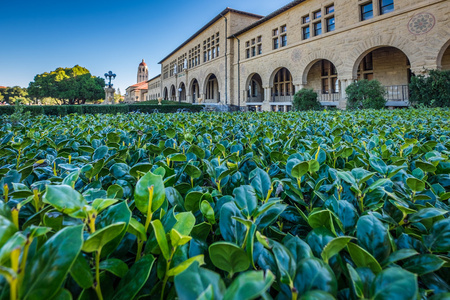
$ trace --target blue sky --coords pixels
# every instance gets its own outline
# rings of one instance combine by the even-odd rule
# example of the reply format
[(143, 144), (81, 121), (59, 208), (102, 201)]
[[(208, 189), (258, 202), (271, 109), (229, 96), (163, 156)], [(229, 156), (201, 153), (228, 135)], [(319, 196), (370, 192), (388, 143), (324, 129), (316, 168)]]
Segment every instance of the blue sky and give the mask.
[(89, 69), (93, 75), (100, 76), (111, 69), (117, 76), (114, 85), (124, 93), (127, 86), (136, 83), (136, 72), (141, 59), (145, 59), (149, 67), (150, 78), (160, 73), (158, 62), (199, 29), (227, 7), (263, 15), (267, 14), (290, 2), (290, 0), (201, 0), (186, 1), (176, 0), (157, 1), (133, 0), (67, 0), (53, 1), (49, 0), (33, 1), (3, 0), (1, 4), (2, 12), (0, 19), (1, 42), (0, 47), (0, 86), (18, 86), (27, 87), (36, 74), (51, 71), (59, 67), (72, 67), (77, 64)]

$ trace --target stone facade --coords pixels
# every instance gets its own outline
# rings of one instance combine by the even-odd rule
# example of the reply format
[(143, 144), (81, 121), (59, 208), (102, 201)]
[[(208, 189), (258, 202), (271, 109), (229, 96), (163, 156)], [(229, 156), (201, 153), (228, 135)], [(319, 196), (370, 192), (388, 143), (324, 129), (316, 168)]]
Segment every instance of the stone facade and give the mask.
[[(345, 108), (346, 104), (345, 88), (354, 81), (362, 78), (379, 80), (387, 88), (388, 106), (408, 106), (408, 84), (412, 75), (424, 74), (431, 69), (450, 69), (450, 1), (446, 0), (296, 0), (265, 17), (227, 9), (161, 61), (161, 76), (160, 95), (165, 99), (179, 100), (196, 103), (200, 97), (207, 103), (218, 103), (230, 105), (247, 106), (265, 110), (289, 110), (295, 91), (305, 87), (316, 90), (323, 105)], [(218, 44), (220, 48), (219, 55), (208, 52)]]

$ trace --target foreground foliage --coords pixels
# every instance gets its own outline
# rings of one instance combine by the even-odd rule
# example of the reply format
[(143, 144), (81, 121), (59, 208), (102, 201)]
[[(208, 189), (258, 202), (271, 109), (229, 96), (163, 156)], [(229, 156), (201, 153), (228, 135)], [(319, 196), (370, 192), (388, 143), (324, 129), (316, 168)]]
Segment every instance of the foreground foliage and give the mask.
[(425, 76), (421, 75), (412, 77), (409, 85), (411, 96), (410, 101), (414, 106), (437, 107), (450, 107), (450, 70), (429, 70), (429, 76)]
[(354, 112), (311, 112), (307, 113), (175, 114), (73, 115), (62, 117), (38, 116), (14, 125), (4, 115), (0, 134), (0, 299), (175, 299), (335, 299), (443, 299), (449, 296), (450, 225), (448, 200), (450, 196), (449, 125), (450, 112), (446, 110), (409, 110), (376, 112), (371, 110)]

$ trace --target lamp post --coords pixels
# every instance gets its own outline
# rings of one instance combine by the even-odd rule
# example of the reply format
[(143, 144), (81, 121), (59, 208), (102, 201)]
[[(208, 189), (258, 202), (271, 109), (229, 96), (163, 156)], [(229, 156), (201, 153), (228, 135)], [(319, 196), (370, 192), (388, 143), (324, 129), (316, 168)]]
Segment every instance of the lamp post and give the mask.
[(112, 71), (108, 71), (110, 72), (104, 74), (105, 77), (107, 81), (110, 81), (106, 84), (105, 91), (105, 102), (107, 105), (110, 101), (113, 105), (114, 103), (114, 95), (115, 91), (111, 82), (112, 79), (115, 79), (116, 75)]
[(181, 96), (182, 88), (181, 87), (178, 89), (179, 93), (179, 101), (181, 104)]
[(116, 75), (117, 74), (112, 73), (112, 71), (108, 71), (110, 72), (104, 74), (104, 75), (107, 80), (109, 79), (109, 84), (108, 82), (106, 86), (109, 88), (112, 88), (113, 84), (111, 82), (112, 79), (115, 79)]

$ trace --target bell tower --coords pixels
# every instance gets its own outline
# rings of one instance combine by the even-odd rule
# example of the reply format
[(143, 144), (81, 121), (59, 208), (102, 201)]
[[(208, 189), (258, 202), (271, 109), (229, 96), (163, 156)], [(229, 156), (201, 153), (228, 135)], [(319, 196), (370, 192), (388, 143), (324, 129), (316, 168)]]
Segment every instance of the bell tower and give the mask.
[(137, 83), (138, 83), (149, 80), (148, 79), (148, 69), (147, 65), (144, 60), (144, 59), (141, 60), (143, 61), (139, 64), (137, 76)]

